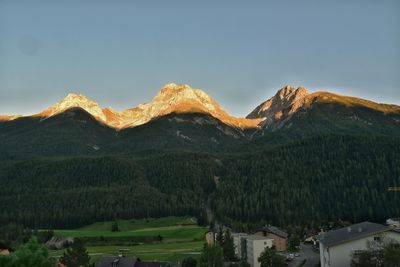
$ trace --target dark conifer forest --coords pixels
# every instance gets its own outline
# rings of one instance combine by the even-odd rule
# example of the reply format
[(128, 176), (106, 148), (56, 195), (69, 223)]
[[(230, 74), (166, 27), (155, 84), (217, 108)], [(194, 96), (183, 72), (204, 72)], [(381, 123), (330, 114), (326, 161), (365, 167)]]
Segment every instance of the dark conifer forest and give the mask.
[(388, 192), (387, 187), (399, 185), (400, 161), (400, 139), (392, 137), (344, 136), (326, 135), (295, 141), (282, 145), (267, 146), (254, 152), (247, 151), (240, 153), (197, 153), (172, 151), (161, 153), (152, 153), (148, 156), (88, 156), (61, 158), (39, 158), (27, 160), (2, 161), (0, 165), (0, 203), (1, 209), (0, 224), (16, 223), (34, 228), (73, 228), (94, 222), (119, 218), (140, 218), (173, 215), (193, 215), (206, 225), (207, 200), (210, 199), (217, 219), (229, 224), (266, 222), (282, 226), (293, 225), (317, 226), (322, 223), (340, 220), (354, 221), (366, 220), (381, 221), (400, 214), (400, 194)]

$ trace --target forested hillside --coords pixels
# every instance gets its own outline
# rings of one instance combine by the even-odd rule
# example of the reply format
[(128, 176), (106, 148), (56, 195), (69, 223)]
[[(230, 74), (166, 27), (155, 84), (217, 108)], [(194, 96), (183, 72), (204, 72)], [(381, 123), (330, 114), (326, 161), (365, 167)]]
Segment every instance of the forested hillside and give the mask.
[(30, 118), (23, 118), (12, 121), (0, 122), (0, 159), (9, 160), (45, 157), (98, 156), (123, 155), (129, 155), (156, 153), (173, 150), (183, 151), (212, 152), (227, 150), (245, 143), (248, 139), (242, 131), (224, 124), (220, 121), (213, 117), (198, 113), (184, 114), (173, 114), (158, 118), (147, 124), (119, 131), (100, 123), (87, 112), (79, 108), (74, 108), (48, 119)]
[(215, 212), (218, 219), (229, 224), (235, 222), (267, 222), (282, 226), (296, 224), (316, 226), (321, 223), (340, 219), (352, 221), (364, 220), (381, 221), (388, 217), (400, 214), (400, 196), (386, 191), (388, 186), (400, 185), (400, 138), (387, 137), (347, 136), (326, 135), (302, 140), (279, 146), (268, 146), (254, 153), (202, 154), (198, 153), (170, 152), (144, 157), (86, 157), (2, 162), (0, 169), (1, 184), (6, 185), (0, 188), (1, 224), (14, 222), (34, 227), (62, 227), (69, 228), (84, 225), (94, 221), (111, 220), (115, 218), (137, 218), (173, 215), (191, 215), (199, 217), (201, 223), (205, 223), (206, 201), (209, 195), (213, 196)]
[(400, 194), (392, 193), (387, 191), (389, 186), (400, 186), (400, 138), (339, 136), (327, 135), (304, 140), (280, 147), (269, 149), (253, 155), (248, 155), (226, 161), (224, 169), (216, 195), (215, 203), (217, 216), (223, 221), (230, 221), (253, 222), (263, 221), (279, 225), (299, 224), (304, 225), (318, 226), (321, 222), (336, 221), (340, 219), (355, 222), (364, 220), (383, 221), (388, 217), (400, 215)]
[(61, 159), (56, 160), (48, 159), (33, 160), (18, 162), (2, 163), (0, 168), (0, 183), (7, 186), (0, 186), (0, 202), (1, 207), (0, 224), (14, 222), (33, 227), (76, 227), (97, 221), (108, 220), (116, 218), (135, 218), (156, 217), (170, 215), (193, 215), (200, 216), (205, 209), (204, 200), (213, 189), (213, 163), (207, 157), (188, 155), (177, 155), (159, 156), (143, 160), (110, 157)]

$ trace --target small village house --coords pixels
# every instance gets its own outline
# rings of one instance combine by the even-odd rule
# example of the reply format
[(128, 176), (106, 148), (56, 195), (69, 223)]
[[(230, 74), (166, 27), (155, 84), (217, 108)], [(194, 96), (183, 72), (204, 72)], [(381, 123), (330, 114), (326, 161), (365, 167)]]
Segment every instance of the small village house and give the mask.
[(285, 232), (276, 227), (272, 226), (267, 226), (257, 230), (255, 234), (261, 236), (262, 236), (273, 239), (274, 240), (274, 244), (276, 251), (281, 252), (286, 251), (287, 249), (288, 234)]
[(235, 253), (238, 259), (246, 259), (246, 239), (249, 235), (245, 233), (233, 233), (232, 236), (235, 249)]
[(210, 245), (214, 245), (215, 241), (215, 233), (213, 231), (209, 231), (205, 233), (205, 239), (207, 244)]
[(0, 255), (8, 255), (12, 252), (14, 251), (11, 247), (5, 244), (0, 242)]
[(324, 233), (318, 236), (320, 252), (320, 259), (321, 267), (350, 267), (352, 256), (353, 258), (354, 253), (360, 252), (368, 248), (368, 243), (375, 242), (381, 242), (385, 239), (400, 242), (400, 233), (399, 229), (369, 222), (364, 222)]
[(263, 236), (255, 235), (249, 235), (245, 237), (246, 241), (246, 260), (250, 265), (252, 267), (260, 267), (260, 263), (258, 259), (263, 251), (267, 248), (272, 248), (274, 245), (274, 240), (270, 238), (267, 238)]

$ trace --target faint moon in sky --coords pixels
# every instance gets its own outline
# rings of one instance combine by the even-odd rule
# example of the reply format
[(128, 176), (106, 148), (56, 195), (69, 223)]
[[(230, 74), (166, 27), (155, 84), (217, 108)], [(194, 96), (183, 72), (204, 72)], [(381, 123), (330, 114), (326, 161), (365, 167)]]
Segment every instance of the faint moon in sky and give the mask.
[(39, 44), (37, 39), (30, 35), (23, 35), (19, 40), (18, 47), (21, 52), (22, 53), (26, 55), (33, 55), (37, 52)]

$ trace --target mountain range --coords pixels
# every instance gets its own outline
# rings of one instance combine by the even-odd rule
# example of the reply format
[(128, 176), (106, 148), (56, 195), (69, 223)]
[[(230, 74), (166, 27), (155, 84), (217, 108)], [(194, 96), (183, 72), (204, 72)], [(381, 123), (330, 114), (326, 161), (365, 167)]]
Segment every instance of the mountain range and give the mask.
[(269, 99), (259, 105), (245, 118), (237, 118), (228, 114), (217, 102), (200, 89), (193, 89), (187, 85), (166, 84), (151, 102), (119, 112), (110, 107), (104, 108), (94, 101), (82, 95), (71, 93), (54, 105), (39, 113), (29, 116), (0, 116), (1, 157), (29, 158), (39, 156), (94, 155), (103, 155), (174, 149), (181, 149), (195, 151), (225, 151), (257, 149), (262, 145), (292, 140), (295, 136), (304, 138), (310, 135), (331, 134), (366, 134), (395, 135), (400, 132), (400, 107), (395, 105), (380, 104), (358, 98), (342, 96), (323, 91), (311, 93), (304, 87), (285, 86)]
[[(14, 115), (0, 116), (0, 121), (11, 121), (23, 118), (38, 118), (42, 121), (68, 111), (74, 108), (81, 109), (88, 113), (100, 123), (114, 129), (119, 130), (136, 127), (150, 122), (161, 117), (171, 114), (202, 114), (213, 117), (226, 125), (240, 129), (280, 128), (289, 122), (291, 118), (302, 113), (309, 112), (315, 105), (335, 105), (345, 107), (349, 109), (362, 109), (379, 112), (384, 116), (392, 116), (393, 123), (399, 124), (397, 117), (400, 113), (400, 106), (374, 103), (374, 102), (357, 98), (342, 96), (323, 91), (311, 93), (304, 87), (297, 87), (285, 86), (272, 97), (259, 105), (245, 118), (238, 118), (230, 115), (212, 98), (202, 90), (192, 88), (186, 84), (177, 85), (172, 83), (164, 86), (150, 103), (143, 104), (120, 112), (111, 107), (103, 108), (95, 101), (83, 95), (70, 93), (62, 100), (40, 113), (29, 116)], [(362, 120), (354, 113), (349, 118), (355, 122), (360, 121), (366, 124), (373, 124), (367, 120)]]
[[(119, 112), (111, 107), (101, 108), (99, 104), (85, 96), (72, 93), (68, 94), (67, 97), (45, 110), (37, 114), (27, 117), (38, 117), (44, 119), (49, 118), (73, 108), (81, 108), (90, 114), (98, 121), (110, 127), (117, 129), (122, 129), (135, 127), (146, 123), (157, 118), (173, 113), (203, 113), (214, 117), (228, 125), (240, 128), (256, 128), (261, 119), (259, 118), (252, 119), (240, 118), (236, 118), (226, 113), (217, 102), (203, 91), (199, 89), (194, 89), (185, 84), (177, 85), (172, 83), (164, 86), (155, 97), (152, 102), (144, 104)], [(13, 116), (1, 116), (2, 120), (12, 120), (23, 117), (15, 115)]]
[(75, 227), (101, 220), (152, 217), (171, 215), (194, 215), (204, 222), (207, 209), (211, 208), (219, 221), (238, 227), (249, 224), (263, 224), (317, 226), (330, 221), (343, 220), (354, 221), (367, 220), (378, 221), (400, 214), (400, 196), (387, 193), (387, 187), (400, 185), (400, 106), (377, 103), (359, 98), (343, 96), (324, 91), (310, 92), (304, 87), (285, 86), (269, 99), (261, 103), (243, 119), (231, 116), (213, 99), (204, 92), (186, 85), (166, 84), (151, 102), (122, 111), (101, 107), (94, 101), (82, 95), (72, 94), (40, 113), (28, 116), (0, 116), (0, 184), (8, 186), (0, 186), (0, 224), (17, 223), (32, 227)]

